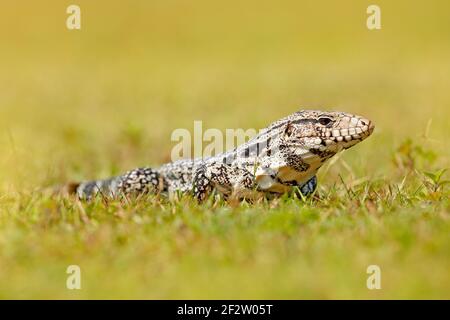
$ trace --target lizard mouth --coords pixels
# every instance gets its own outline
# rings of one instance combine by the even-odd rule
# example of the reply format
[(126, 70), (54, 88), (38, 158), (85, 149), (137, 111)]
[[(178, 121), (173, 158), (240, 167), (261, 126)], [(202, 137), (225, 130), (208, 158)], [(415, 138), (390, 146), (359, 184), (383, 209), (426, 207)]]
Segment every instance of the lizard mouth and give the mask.
[(361, 141), (365, 139), (373, 133), (375, 127), (373, 123), (369, 120), (361, 119), (355, 125), (344, 128), (331, 128), (325, 132), (325, 136), (322, 137), (323, 143), (327, 146), (335, 144), (344, 142), (346, 144), (350, 143), (352, 145), (356, 142)]

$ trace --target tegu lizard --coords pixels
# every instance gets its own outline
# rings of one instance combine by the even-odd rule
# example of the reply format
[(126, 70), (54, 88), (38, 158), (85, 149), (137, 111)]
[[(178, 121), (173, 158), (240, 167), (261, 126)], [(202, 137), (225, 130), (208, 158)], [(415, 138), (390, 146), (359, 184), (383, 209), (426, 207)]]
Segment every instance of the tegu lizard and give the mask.
[(147, 193), (164, 193), (172, 195), (178, 192), (191, 194), (199, 201), (205, 200), (214, 190), (226, 196), (233, 195), (240, 199), (258, 196), (274, 196), (289, 192), (295, 187), (305, 196), (312, 194), (317, 186), (316, 172), (329, 159), (342, 150), (350, 148), (370, 136), (374, 129), (374, 123), (363, 117), (343, 112), (328, 112), (312, 110), (301, 110), (272, 123), (249, 141), (227, 152), (207, 158), (185, 159), (165, 164), (158, 168), (143, 167), (132, 170), (122, 175), (108, 179), (85, 182), (72, 186), (80, 199), (89, 199), (98, 194), (109, 197), (136, 195)]

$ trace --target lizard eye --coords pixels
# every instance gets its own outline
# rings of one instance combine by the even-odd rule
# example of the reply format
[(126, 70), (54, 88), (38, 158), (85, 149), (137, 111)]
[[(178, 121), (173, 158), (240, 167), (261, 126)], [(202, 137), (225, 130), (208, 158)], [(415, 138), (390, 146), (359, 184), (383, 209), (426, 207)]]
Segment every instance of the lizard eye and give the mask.
[(325, 126), (331, 123), (333, 121), (329, 118), (322, 117), (318, 119), (318, 121), (320, 124)]

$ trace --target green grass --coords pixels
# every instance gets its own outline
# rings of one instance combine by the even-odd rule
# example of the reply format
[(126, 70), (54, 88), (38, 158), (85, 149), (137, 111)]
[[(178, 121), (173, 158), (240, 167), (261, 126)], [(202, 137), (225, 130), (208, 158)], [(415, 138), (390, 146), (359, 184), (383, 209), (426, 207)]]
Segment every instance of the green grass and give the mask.
[[(450, 96), (448, 92), (450, 68), (450, 44), (449, 5), (445, 0), (413, 5), (408, 1), (377, 1), (382, 9), (382, 30), (370, 32), (365, 28), (365, 10), (370, 1), (323, 1), (317, 2), (285, 1), (282, 5), (261, 1), (214, 3), (202, 0), (192, 4), (182, 1), (133, 1), (133, 6), (110, 2), (79, 0), (82, 11), (82, 31), (65, 30), (65, 4), (60, 1), (4, 5), (0, 14), (0, 239), (0, 298), (287, 298), (374, 298), (450, 298), (450, 224), (449, 177), (449, 140)], [(157, 165), (168, 160), (173, 146), (169, 136), (175, 128), (193, 129), (193, 120), (202, 120), (205, 128), (259, 128), (302, 107), (337, 109), (364, 115), (376, 123), (375, 133), (369, 139), (333, 159), (319, 171), (320, 186), (314, 198), (304, 200), (287, 196), (271, 202), (228, 204), (214, 198), (199, 206), (187, 196), (174, 201), (153, 197), (127, 202), (117, 201), (82, 203), (73, 198), (50, 196), (41, 189), (63, 182), (111, 176), (142, 165)], [(66, 268), (74, 263), (82, 268), (82, 290), (66, 290)], [(381, 266), (382, 290), (366, 289), (366, 268), (373, 264)]]
[[(2, 266), (2, 297), (81, 298), (361, 298), (448, 298), (450, 244), (449, 239), (448, 199), (441, 199), (445, 194), (425, 187), (415, 190), (420, 181), (414, 177), (406, 180), (404, 190), (397, 184), (381, 181), (375, 184), (364, 182), (351, 188), (339, 185), (332, 189), (320, 188), (320, 199), (301, 200), (288, 197), (277, 201), (231, 206), (214, 199), (201, 206), (186, 198), (173, 202), (153, 197), (127, 202), (102, 202), (80, 204), (75, 199), (59, 198), (43, 198), (39, 195), (25, 195), (2, 199), (2, 209), (9, 213), (2, 216), (1, 224)], [(82, 290), (75, 292), (65, 289), (65, 268), (71, 264), (80, 265), (82, 272)], [(382, 271), (382, 290), (370, 292), (365, 286), (367, 265), (378, 264)]]

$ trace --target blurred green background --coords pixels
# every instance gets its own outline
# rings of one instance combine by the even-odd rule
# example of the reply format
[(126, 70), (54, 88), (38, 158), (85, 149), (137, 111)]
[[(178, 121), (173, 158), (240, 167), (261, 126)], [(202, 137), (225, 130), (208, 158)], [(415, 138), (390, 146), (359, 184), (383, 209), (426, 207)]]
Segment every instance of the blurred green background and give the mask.
[[(392, 154), (406, 138), (437, 153), (432, 169), (449, 167), (450, 71), (450, 3), (446, 1), (202, 1), (91, 1), (1, 1), (0, 11), (0, 178), (1, 268), (0, 284), (1, 297), (155, 297), (159, 298), (220, 297), (270, 298), (335, 297), (372, 297), (364, 287), (355, 291), (346, 287), (325, 266), (319, 282), (302, 274), (303, 283), (295, 283), (296, 271), (320, 270), (297, 257), (288, 264), (278, 265), (271, 270), (287, 274), (286, 278), (270, 278), (267, 288), (249, 276), (266, 264), (263, 249), (268, 239), (260, 240), (256, 256), (256, 266), (241, 265), (238, 257), (222, 264), (213, 259), (208, 268), (195, 272), (195, 254), (180, 262), (154, 244), (158, 236), (142, 241), (149, 234), (133, 225), (132, 229), (142, 236), (131, 241), (127, 250), (112, 246), (111, 257), (101, 257), (102, 246), (85, 249), (90, 245), (66, 235), (65, 223), (55, 230), (27, 223), (28, 216), (20, 213), (33, 211), (33, 222), (48, 218), (48, 207), (29, 200), (36, 188), (75, 180), (104, 177), (143, 165), (155, 165), (169, 160), (171, 148), (170, 133), (177, 128), (192, 128), (194, 120), (203, 120), (203, 128), (262, 128), (272, 121), (303, 108), (313, 108), (353, 112), (371, 118), (377, 126), (373, 137), (343, 155), (341, 160), (320, 177), (323, 184), (330, 185), (339, 181), (338, 174), (355, 179), (361, 177), (388, 179), (399, 172), (392, 162)], [(436, 257), (415, 252), (403, 265), (430, 259), (430, 264), (403, 276), (402, 281), (419, 281), (401, 292), (401, 284), (384, 297), (449, 297), (448, 256), (448, 207), (448, 203), (429, 212), (440, 212), (446, 224), (442, 225)], [(107, 279), (80, 293), (69, 292), (52, 281), (66, 276), (59, 273), (70, 259), (61, 243), (65, 240), (75, 247), (74, 251), (81, 261), (91, 261), (91, 277), (101, 273), (116, 281), (122, 295), (113, 294), (115, 287)], [(151, 291), (152, 281), (146, 282), (145, 268), (157, 275), (159, 266), (146, 266), (142, 255), (135, 253), (141, 248), (158, 251), (160, 263), (169, 265), (157, 291)], [(382, 30), (369, 31), (366, 27), (366, 7), (374, 3), (381, 7)], [(81, 30), (67, 30), (66, 9), (72, 3), (81, 7)], [(91, 232), (107, 243), (118, 233), (109, 225), (103, 228), (98, 226), (81, 233), (87, 237)], [(337, 249), (316, 243), (317, 254), (327, 262)], [(206, 289), (211, 281), (202, 277), (216, 270), (221, 280), (215, 284), (222, 293)], [(109, 273), (102, 268), (109, 258), (124, 263)], [(141, 276), (126, 271), (141, 263)], [(233, 279), (247, 285), (236, 294)], [(423, 270), (434, 274), (435, 279), (419, 278)], [(236, 250), (228, 241), (217, 250)], [(209, 238), (202, 238), (199, 247), (212, 245)], [(176, 226), (174, 221), (167, 231), (167, 238)], [(394, 254), (387, 259), (395, 270)], [(177, 286), (170, 278), (186, 285)], [(392, 278), (398, 279), (399, 267)], [(344, 270), (344, 258), (338, 265)], [(191, 275), (192, 282), (182, 282)], [(182, 245), (188, 251), (193, 247)]]

